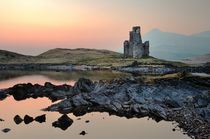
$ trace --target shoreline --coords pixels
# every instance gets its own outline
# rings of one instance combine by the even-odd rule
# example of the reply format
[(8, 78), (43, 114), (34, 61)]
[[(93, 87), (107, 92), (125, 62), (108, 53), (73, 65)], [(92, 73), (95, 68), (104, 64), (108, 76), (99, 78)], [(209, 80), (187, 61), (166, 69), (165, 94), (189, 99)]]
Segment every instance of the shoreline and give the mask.
[(117, 67), (111, 66), (107, 66), (89, 65), (85, 65), (65, 64), (0, 64), (0, 71), (9, 70), (14, 70), (33, 71), (54, 71), (58, 72), (63, 71), (116, 71), (134, 74), (139, 75), (160, 75), (176, 73), (182, 72), (197, 73), (203, 73), (210, 74), (210, 66), (208, 65), (199, 66), (195, 67), (191, 66), (184, 66), (180, 67), (169, 65), (135, 65), (135, 61), (134, 64), (133, 64), (126, 66), (121, 66)]
[(57, 86), (50, 83), (45, 83), (45, 85), (33, 84), (30, 83), (26, 84), (18, 84), (10, 88), (0, 91), (1, 100), (5, 100), (8, 96), (12, 96), (15, 100), (19, 101), (31, 98), (47, 97), (53, 102), (57, 101), (57, 102), (42, 110), (56, 112), (64, 114), (72, 113), (76, 116), (81, 116), (93, 112), (106, 112), (110, 114), (122, 117), (133, 118), (151, 117), (158, 122), (162, 120), (169, 121), (176, 121), (181, 129), (192, 138), (208, 138), (210, 135), (210, 102), (209, 104), (210, 96), (210, 77), (195, 77), (186, 75), (184, 76), (178, 76), (170, 78), (156, 78), (149, 82), (146, 81), (142, 78), (128, 77), (130, 78), (117, 78), (110, 81), (102, 81), (93, 82), (92, 80), (81, 78), (76, 82), (74, 86), (66, 85), (61, 85)]

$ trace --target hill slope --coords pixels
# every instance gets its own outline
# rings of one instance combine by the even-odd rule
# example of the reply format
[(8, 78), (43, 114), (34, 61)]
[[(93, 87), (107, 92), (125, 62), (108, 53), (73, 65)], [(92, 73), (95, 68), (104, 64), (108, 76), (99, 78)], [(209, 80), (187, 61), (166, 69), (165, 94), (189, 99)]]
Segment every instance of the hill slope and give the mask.
[(64, 49), (58, 48), (56, 49), (52, 49), (48, 51), (37, 56), (28, 56), (19, 54), (12, 52), (1, 50), (0, 51), (0, 63), (3, 64), (27, 64), (31, 63), (50, 64), (96, 64), (101, 63), (102, 65), (105, 61), (105, 63), (109, 63), (112, 62), (113, 59), (120, 58), (122, 57), (122, 54), (115, 52), (106, 50), (86, 49), (81, 48), (79, 49)]
[(206, 32), (196, 33), (198, 34), (194, 34), (191, 36), (198, 37), (204, 37), (202, 38), (206, 37), (204, 38), (210, 38), (210, 31), (204, 31)]
[(64, 63), (79, 64), (79, 63), (83, 64), (88, 63), (92, 61), (99, 60), (106, 60), (114, 58), (118, 58), (122, 56), (122, 54), (116, 52), (105, 50), (87, 49), (82, 48), (74, 49), (66, 49), (56, 48), (58, 49), (53, 49), (41, 54), (35, 58), (38, 58), (37, 62), (40, 63)]
[(12, 52), (7, 51), (3, 50), (0, 50), (0, 63), (4, 64), (19, 63), (26, 63), (34, 61), (34, 57), (30, 56), (23, 55)]
[(154, 65), (171, 64), (177, 66), (183, 66), (183, 64), (179, 62), (174, 62), (162, 60), (151, 57), (136, 59), (130, 58), (124, 59), (122, 54), (120, 53), (115, 52), (107, 50), (86, 49), (81, 48), (79, 49), (66, 49), (56, 48), (58, 49), (53, 49), (41, 54), (37, 56), (26, 56), (18, 54), (12, 52), (4, 51), (1, 52), (0, 55), (3, 58), (0, 58), (0, 64), (38, 64), (36, 63), (43, 64), (66, 64), (87, 65), (108, 66), (112, 66), (114, 67), (131, 65), (134, 61), (138, 61), (138, 63), (143, 64), (150, 65)]

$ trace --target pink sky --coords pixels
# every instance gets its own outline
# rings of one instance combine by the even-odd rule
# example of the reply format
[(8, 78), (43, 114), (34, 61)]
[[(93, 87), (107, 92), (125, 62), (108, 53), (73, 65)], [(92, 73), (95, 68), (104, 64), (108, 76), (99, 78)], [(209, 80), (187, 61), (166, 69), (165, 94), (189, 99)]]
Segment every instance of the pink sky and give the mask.
[(141, 25), (143, 34), (154, 28), (158, 28), (164, 31), (168, 31), (186, 34), (190, 34), (203, 31), (210, 30), (210, 19), (208, 15), (209, 11), (210, 0), (204, 0), (200, 1), (196, 0), (146, 0), (71, 0), (0, 0), (0, 49), (4, 49), (27, 54), (38, 54), (48, 49), (59, 47), (64, 48), (76, 48), (80, 47), (117, 50), (121, 47), (123, 41), (128, 38), (128, 31), (135, 25)]

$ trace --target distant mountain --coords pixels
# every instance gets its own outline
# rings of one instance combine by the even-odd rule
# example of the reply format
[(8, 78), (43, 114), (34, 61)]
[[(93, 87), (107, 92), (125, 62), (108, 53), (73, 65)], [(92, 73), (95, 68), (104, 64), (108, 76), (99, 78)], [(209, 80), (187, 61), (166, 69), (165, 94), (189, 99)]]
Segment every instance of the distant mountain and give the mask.
[(189, 36), (184, 35), (170, 32), (163, 32), (158, 29), (153, 29), (153, 30), (145, 34), (143, 38), (145, 40), (149, 40), (150, 42), (150, 48), (151, 56), (152, 56), (163, 59), (172, 60), (178, 60), (201, 55), (205, 54), (210, 53), (210, 31), (205, 32), (191, 35)]
[(196, 33), (198, 34), (194, 34), (191, 36), (198, 37), (209, 38), (210, 40), (210, 31), (204, 31), (206, 32)]
[(37, 56), (28, 56), (15, 53), (7, 51), (1, 50), (0, 51), (0, 63), (3, 64), (9, 64), (28, 63), (54, 63), (52, 64), (61, 63), (69, 63), (73, 64), (82, 63), (88, 62), (92, 60), (96, 61), (97, 60), (109, 60), (109, 58), (121, 57), (123, 55), (122, 54), (115, 52), (107, 50), (86, 49), (82, 48), (74, 49), (67, 49), (55, 48), (57, 49), (52, 49)]

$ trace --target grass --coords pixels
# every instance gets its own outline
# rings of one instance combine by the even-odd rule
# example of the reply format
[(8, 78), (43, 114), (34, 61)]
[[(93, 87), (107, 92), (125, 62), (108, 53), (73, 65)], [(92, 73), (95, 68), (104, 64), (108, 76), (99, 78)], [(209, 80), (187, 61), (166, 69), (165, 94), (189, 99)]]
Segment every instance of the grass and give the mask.
[(185, 66), (187, 65), (180, 62), (175, 62), (163, 60), (152, 57), (146, 57), (138, 59), (128, 58), (123, 58), (123, 54), (111, 51), (106, 50), (88, 49), (81, 48), (79, 49), (66, 49), (56, 48), (58, 49), (53, 49), (41, 54), (37, 56), (27, 56), (14, 53), (6, 51), (0, 51), (0, 63), (3, 64), (27, 64), (31, 63), (31, 64), (35, 63), (44, 64), (65, 64), (86, 65), (107, 66), (117, 67), (130, 65), (135, 61), (137, 61), (139, 65), (164, 65), (181, 66)]

